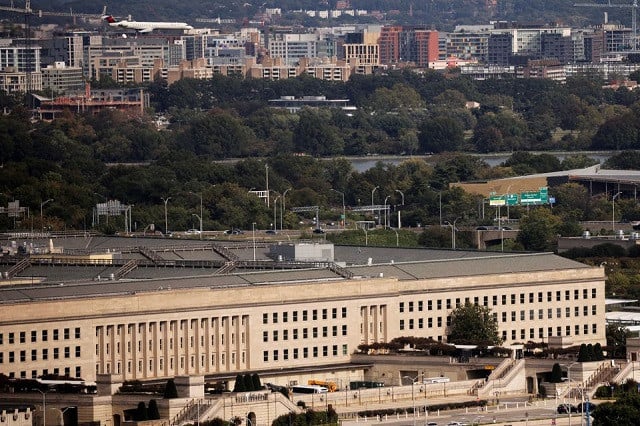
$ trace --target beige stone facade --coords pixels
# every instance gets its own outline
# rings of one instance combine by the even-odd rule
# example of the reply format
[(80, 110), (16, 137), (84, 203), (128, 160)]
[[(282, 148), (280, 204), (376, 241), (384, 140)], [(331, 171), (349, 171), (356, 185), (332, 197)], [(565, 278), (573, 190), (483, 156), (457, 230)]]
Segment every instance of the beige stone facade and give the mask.
[[(546, 341), (550, 337), (562, 336), (563, 345), (605, 342), (604, 269), (575, 266), (552, 270), (487, 274), (480, 272), (461, 276), (412, 279), (385, 278), (284, 279), (271, 278), (266, 284), (263, 276), (279, 272), (245, 274), (242, 280), (232, 275), (228, 277), (229, 286), (206, 285), (208, 278), (198, 278), (205, 285), (195, 288), (182, 285), (184, 279), (151, 280), (130, 290), (126, 281), (119, 283), (122, 291), (100, 293), (100, 283), (93, 283), (93, 296), (56, 297), (53, 290), (51, 297), (26, 302), (4, 303), (0, 316), (0, 371), (14, 377), (36, 377), (46, 373), (67, 375), (95, 382), (97, 374), (113, 374), (125, 380), (142, 380), (179, 376), (232, 377), (239, 372), (265, 372), (279, 369), (316, 368), (349, 363), (351, 354), (363, 343), (386, 342), (396, 337), (412, 335), (446, 341), (447, 325), (451, 311), (466, 302), (488, 306), (496, 316), (505, 345), (530, 341)], [(544, 261), (544, 256), (531, 256), (531, 263)]]

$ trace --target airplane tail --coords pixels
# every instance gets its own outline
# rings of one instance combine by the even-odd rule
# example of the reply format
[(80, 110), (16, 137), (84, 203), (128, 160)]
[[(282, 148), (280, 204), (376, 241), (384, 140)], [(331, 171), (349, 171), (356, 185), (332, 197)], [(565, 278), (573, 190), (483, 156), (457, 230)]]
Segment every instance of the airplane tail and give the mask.
[(111, 24), (116, 22), (112, 15), (106, 15), (102, 17), (105, 21)]

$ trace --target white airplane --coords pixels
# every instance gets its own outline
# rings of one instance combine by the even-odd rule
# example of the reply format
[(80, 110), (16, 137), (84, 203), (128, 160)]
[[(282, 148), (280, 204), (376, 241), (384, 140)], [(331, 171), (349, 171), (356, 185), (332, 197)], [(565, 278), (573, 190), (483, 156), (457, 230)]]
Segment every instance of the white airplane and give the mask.
[(193, 27), (183, 22), (144, 22), (124, 20), (117, 21), (110, 15), (106, 15), (102, 17), (110, 26), (128, 29), (132, 29), (140, 33), (146, 33), (161, 29), (168, 30), (184, 30), (193, 29)]

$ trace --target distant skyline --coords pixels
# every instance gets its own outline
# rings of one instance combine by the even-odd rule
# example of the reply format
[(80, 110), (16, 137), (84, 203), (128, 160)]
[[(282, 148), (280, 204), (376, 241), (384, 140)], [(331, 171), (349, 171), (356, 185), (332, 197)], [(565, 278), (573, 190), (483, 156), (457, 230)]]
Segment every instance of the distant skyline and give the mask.
[[(572, 2), (560, 0), (540, 1), (514, 0), (510, 2), (503, 0), (484, 1), (466, 0), (435, 0), (422, 4), (409, 0), (339, 0), (322, 1), (316, 0), (288, 0), (257, 2), (215, 0), (211, 2), (196, 0), (177, 4), (169, 0), (136, 0), (128, 2), (104, 2), (96, 0), (80, 1), (58, 0), (54, 1), (34, 0), (30, 6), (35, 10), (100, 14), (105, 5), (109, 14), (121, 19), (131, 18), (137, 21), (185, 21), (192, 25), (197, 19), (233, 18), (241, 22), (262, 16), (266, 8), (282, 8), (282, 15), (265, 23), (271, 25), (302, 24), (306, 26), (338, 25), (344, 23), (424, 24), (444, 31), (461, 24), (477, 24), (498, 20), (502, 20), (541, 24), (556, 23), (562, 25), (582, 26), (601, 24), (604, 20), (604, 13), (607, 12), (609, 22), (631, 26), (631, 7), (606, 8), (574, 7)], [(382, 12), (376, 16), (354, 17), (342, 16), (336, 19), (322, 19), (309, 17), (304, 14), (294, 14), (290, 11), (314, 11), (346, 8)], [(15, 13), (0, 10), (0, 18), (10, 20)], [(18, 0), (13, 3), (16, 8), (24, 7), (24, 0)], [(616, 4), (631, 6), (631, 1), (620, 1)], [(1, 0), (0, 5), (9, 6), (9, 0)], [(33, 18), (38, 21), (46, 21), (42, 18)]]

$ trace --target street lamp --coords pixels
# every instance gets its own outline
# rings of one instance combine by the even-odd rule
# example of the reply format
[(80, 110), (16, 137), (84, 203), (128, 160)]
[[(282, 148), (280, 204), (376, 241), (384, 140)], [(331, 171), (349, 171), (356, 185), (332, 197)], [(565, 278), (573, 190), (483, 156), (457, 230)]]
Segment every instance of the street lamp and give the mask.
[(372, 190), (371, 195), (372, 193), (371, 198), (371, 204), (373, 208), (374, 202), (374, 194), (377, 189), (379, 189), (379, 186), (375, 186)]
[(407, 376), (403, 376), (403, 378), (406, 378), (411, 380), (412, 403), (413, 405), (413, 422), (414, 426), (415, 426), (416, 422), (416, 406), (415, 401), (414, 386), (419, 376), (413, 377)]
[(289, 191), (293, 188), (289, 188), (284, 191), (282, 196), (281, 211), (281, 220), (280, 227), (282, 231), (283, 229), (283, 211), (287, 210), (286, 209), (286, 204), (285, 202), (286, 198), (285, 198), (288, 191)]
[(198, 218), (199, 219), (200, 235), (200, 239), (202, 239), (202, 217), (197, 214), (193, 213), (192, 216), (194, 216)]
[(342, 197), (342, 225), (343, 229), (345, 229), (346, 219), (345, 200), (345, 196), (344, 193), (335, 189), (331, 188), (330, 190), (335, 192), (341, 195)]
[(612, 231), (615, 232), (615, 200), (620, 194), (621, 196), (621, 192), (617, 192), (612, 198)]
[(194, 216), (198, 216), (200, 220), (200, 239), (202, 239), (202, 235), (203, 229), (202, 225), (203, 209), (203, 198), (202, 193), (195, 193), (190, 191), (189, 193), (198, 196), (200, 200), (200, 216), (196, 215)]
[(255, 227), (256, 223), (254, 221), (252, 224), (252, 231), (253, 249), (253, 259), (255, 262), (256, 258), (256, 251), (255, 232)]
[[(402, 201), (401, 203), (403, 207), (405, 203), (404, 197), (404, 193), (400, 190), (396, 189), (395, 192), (401, 193)], [(399, 209), (398, 212), (398, 229), (401, 229), (401, 214)]]
[(384, 200), (384, 209), (383, 207), (384, 213), (384, 229), (388, 228), (387, 227), (388, 218), (387, 205), (387, 201), (390, 197), (391, 196), (386, 196)]
[(49, 391), (43, 391), (39, 389), (34, 389), (37, 391), (42, 394), (43, 402), (43, 426), (46, 426), (46, 393)]
[(461, 218), (459, 217), (454, 220), (453, 224), (448, 221), (444, 222), (446, 223), (444, 224), (451, 227), (452, 237), (452, 249), (455, 250), (456, 248), (456, 239), (455, 235), (456, 231), (456, 222)]
[(51, 198), (49, 199), (47, 199), (47, 200), (40, 203), (40, 218), (42, 230), (44, 231), (43, 212), (43, 206), (52, 201), (54, 200)]
[(438, 192), (439, 198), (439, 223), (441, 227), (442, 225), (442, 195), (441, 191)]
[(168, 223), (167, 208), (167, 204), (171, 197), (163, 198), (162, 196), (161, 199), (164, 203), (164, 209), (165, 227), (165, 235), (168, 234)]
[(281, 196), (279, 194), (274, 200), (274, 210), (273, 225), (273, 229), (276, 230), (277, 228), (277, 202)]

